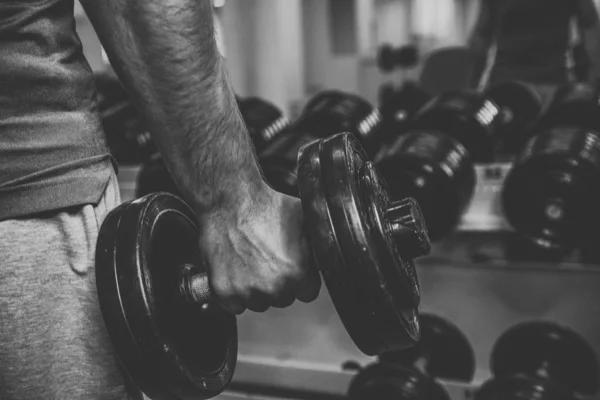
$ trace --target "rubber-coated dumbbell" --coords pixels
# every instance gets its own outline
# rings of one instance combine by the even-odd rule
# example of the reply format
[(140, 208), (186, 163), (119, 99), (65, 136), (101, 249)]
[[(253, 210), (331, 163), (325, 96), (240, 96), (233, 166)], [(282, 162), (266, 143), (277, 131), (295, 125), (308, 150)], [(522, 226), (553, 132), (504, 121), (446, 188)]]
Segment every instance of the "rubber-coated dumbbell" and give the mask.
[(348, 393), (349, 399), (356, 400), (450, 400), (448, 393), (435, 379), (441, 379), (467, 383), (472, 381), (475, 371), (475, 358), (473, 350), (468, 340), (458, 328), (447, 320), (433, 315), (421, 314), (421, 338), (415, 346), (407, 350), (391, 352), (382, 354), (377, 362), (360, 371), (352, 380)]
[[(263, 99), (255, 97), (244, 98), (237, 96), (235, 97), (243, 119), (246, 125), (251, 139), (257, 152), (261, 151), (280, 135), (288, 127), (288, 121), (280, 110), (273, 104)], [(156, 149), (152, 157), (146, 159), (137, 177), (136, 196), (141, 197), (148, 194), (160, 191), (171, 193), (179, 196), (180, 193), (176, 186), (159, 153)]]
[(397, 68), (410, 68), (415, 66), (419, 60), (419, 55), (418, 48), (413, 45), (406, 45), (396, 48), (388, 44), (379, 46), (377, 58), (377, 63), (380, 70), (387, 73), (391, 72)]
[(590, 238), (597, 237), (600, 230), (600, 151), (600, 111), (598, 90), (591, 86), (579, 83), (562, 88), (557, 94), (554, 102), (540, 123), (535, 135), (529, 140), (514, 164), (505, 181), (502, 193), (502, 203), (506, 219), (518, 233), (536, 245), (558, 255), (566, 254)]
[[(235, 368), (237, 352), (236, 317), (218, 306), (209, 282), (202, 255), (198, 253), (199, 227), (195, 216), (186, 203), (169, 193), (155, 193), (119, 206), (108, 214), (100, 229), (96, 251), (96, 285), (102, 313), (112, 343), (123, 366), (144, 393), (155, 400), (170, 399), (210, 398), (221, 392), (230, 381)], [(353, 134), (344, 133), (305, 145), (298, 154), (298, 180), (308, 240), (336, 310), (354, 343), (366, 354), (372, 355), (413, 346), (419, 338), (419, 320), (417, 310), (420, 299), (418, 283), (413, 258), (429, 253), (430, 245), (425, 226), (417, 203), (410, 198), (391, 203), (374, 167)]]
[(501, 122), (494, 133), (502, 146), (500, 152), (515, 155), (520, 151), (529, 138), (532, 129), (540, 117), (542, 112), (542, 100), (539, 94), (528, 84), (518, 81), (506, 81), (494, 85), (488, 88), (485, 93), (486, 97), (495, 102), (501, 108)]
[(282, 111), (273, 104), (261, 98), (255, 97), (248, 97), (244, 98), (238, 98), (238, 106), (248, 129), (251, 138), (257, 153), (262, 151), (280, 134), (288, 127), (289, 123), (288, 119), (284, 116)]
[(598, 392), (600, 369), (594, 352), (584, 338), (567, 328), (551, 322), (536, 321), (516, 325), (503, 334), (494, 345), (491, 357), (491, 370), (494, 377), (482, 385), (475, 395), (475, 400), (576, 400), (580, 395), (591, 396)]
[(300, 148), (307, 143), (319, 139), (328, 137), (342, 131), (350, 132), (356, 136), (370, 156), (377, 145), (379, 131), (381, 124), (380, 112), (368, 102), (356, 95), (335, 90), (329, 90), (320, 93), (311, 99), (305, 106), (299, 118), (263, 152), (259, 154), (259, 161), (266, 180), (273, 188), (283, 193), (293, 196), (298, 196), (297, 171), (297, 155)]
[(379, 107), (383, 122), (380, 137), (381, 146), (390, 146), (396, 138), (407, 131), (417, 113), (432, 98), (429, 94), (419, 87), (417, 83), (412, 81), (407, 81), (397, 88), (390, 84), (380, 86)]
[(432, 241), (438, 240), (450, 233), (458, 223), (472, 196), (475, 184), (474, 162), (486, 162), (491, 161), (495, 144), (494, 134), (501, 121), (500, 107), (480, 93), (451, 91), (436, 97), (421, 109), (415, 119), (409, 132), (404, 133), (389, 147), (382, 150), (374, 159), (389, 186), (392, 199), (407, 196), (417, 199), (425, 216)]

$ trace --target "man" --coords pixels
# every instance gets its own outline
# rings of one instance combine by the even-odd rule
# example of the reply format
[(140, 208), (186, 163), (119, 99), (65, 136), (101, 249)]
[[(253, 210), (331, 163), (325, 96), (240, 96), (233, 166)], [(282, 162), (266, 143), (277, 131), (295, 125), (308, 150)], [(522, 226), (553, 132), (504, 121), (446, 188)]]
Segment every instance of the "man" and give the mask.
[[(75, 29), (72, 0), (16, 0), (0, 4), (0, 399), (121, 399), (138, 397), (135, 390), (128, 395), (103, 325), (95, 292), (94, 255), (97, 233), (104, 216), (120, 202), (115, 174), (96, 108), (92, 72), (83, 55)], [(237, 315), (247, 309), (260, 312), (272, 307), (287, 307), (296, 299), (306, 302), (316, 299), (321, 283), (316, 268), (309, 268), (310, 252), (302, 232), (303, 219), (300, 201), (273, 191), (263, 180), (245, 126), (239, 113), (224, 63), (216, 45), (211, 0), (81, 0), (113, 67), (151, 127), (153, 136), (182, 194), (197, 213), (202, 231), (199, 245), (209, 261), (211, 283), (223, 306)]]
[(480, 12), (468, 44), (476, 56), (477, 60), (473, 75), (473, 86), (483, 89), (487, 85), (508, 80), (519, 80), (532, 84), (547, 105), (550, 101), (557, 87), (569, 82), (568, 62), (572, 41), (571, 21), (575, 21), (579, 36), (583, 43), (592, 65), (589, 81), (600, 76), (600, 28), (597, 10), (592, 0), (481, 0)]

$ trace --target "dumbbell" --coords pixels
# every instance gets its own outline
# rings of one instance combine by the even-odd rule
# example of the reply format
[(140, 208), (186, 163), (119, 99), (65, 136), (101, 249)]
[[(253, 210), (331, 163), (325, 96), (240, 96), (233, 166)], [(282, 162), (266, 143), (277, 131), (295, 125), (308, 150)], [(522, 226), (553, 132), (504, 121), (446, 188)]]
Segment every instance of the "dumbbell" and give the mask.
[(266, 180), (272, 187), (280, 192), (293, 196), (298, 196), (297, 171), (297, 155), (300, 148), (308, 142), (328, 137), (341, 131), (346, 131), (355, 135), (370, 156), (377, 146), (379, 130), (381, 125), (381, 117), (379, 111), (368, 102), (356, 95), (336, 90), (328, 90), (320, 93), (308, 101), (298, 119), (282, 134), (257, 156)]
[(413, 67), (418, 63), (419, 57), (418, 47), (411, 45), (406, 45), (396, 48), (389, 44), (383, 44), (378, 48), (377, 63), (380, 70), (387, 73), (391, 72), (397, 68), (409, 68)]
[(435, 379), (443, 379), (461, 382), (471, 382), (475, 372), (475, 358), (473, 350), (468, 340), (456, 326), (443, 318), (429, 314), (420, 314), (421, 337), (418, 343), (410, 349), (385, 353), (381, 355), (376, 363), (370, 365), (355, 375), (348, 390), (348, 398), (354, 400), (450, 400), (448, 393)]
[[(287, 127), (289, 123), (287, 119), (279, 109), (271, 103), (263, 99), (256, 97), (250, 97), (244, 98), (236, 95), (236, 100), (241, 114), (249, 133), (251, 139), (257, 152), (261, 151), (280, 135)], [(146, 159), (137, 177), (136, 196), (141, 197), (148, 194), (160, 191), (171, 193), (180, 196), (180, 193), (176, 186), (159, 153), (156, 149), (154, 155)]]
[(379, 108), (383, 123), (382, 124), (380, 139), (382, 146), (391, 145), (396, 138), (408, 130), (416, 114), (427, 102), (431, 100), (431, 95), (418, 86), (417, 82), (407, 81), (397, 88), (390, 84), (385, 84), (380, 87)]
[(593, 396), (598, 392), (600, 369), (593, 350), (583, 337), (567, 328), (551, 322), (535, 321), (519, 324), (511, 328), (498, 339), (492, 351), (490, 367), (494, 377), (483, 384), (475, 396), (475, 400), (576, 400), (580, 395)]
[(257, 154), (262, 151), (280, 134), (288, 127), (289, 122), (280, 109), (273, 104), (259, 97), (248, 97), (244, 98), (238, 97), (238, 106), (248, 129), (249, 134), (255, 147)]
[(374, 159), (389, 187), (391, 198), (414, 197), (419, 203), (426, 219), (431, 239), (435, 241), (441, 239), (453, 230), (470, 201), (474, 190), (475, 180), (474, 162), (490, 162), (495, 144), (494, 133), (501, 122), (500, 107), (482, 94), (475, 92), (450, 91), (436, 97), (424, 106), (417, 114), (410, 130), (397, 138), (393, 145), (381, 150)]
[(519, 81), (505, 81), (493, 85), (486, 90), (485, 95), (499, 106), (501, 111), (501, 122), (496, 130), (495, 134), (502, 145), (501, 152), (516, 155), (526, 142), (535, 124), (541, 116), (543, 106), (541, 96), (529, 85)]
[(528, 142), (517, 158), (504, 183), (501, 198), (505, 217), (517, 233), (535, 245), (558, 255), (568, 253), (582, 243), (593, 237), (598, 237), (600, 217), (600, 211), (597, 206), (600, 202), (600, 107), (598, 103), (599, 95), (597, 89), (586, 84), (578, 83), (561, 88), (548, 112), (541, 120), (535, 134)]
[[(181, 199), (169, 193), (155, 193), (119, 206), (108, 214), (100, 229), (96, 252), (96, 283), (101, 310), (109, 336), (123, 366), (144, 393), (152, 399), (174, 399), (209, 398), (217, 395), (227, 386), (235, 369), (237, 349), (236, 317), (219, 307), (211, 287), (202, 255), (198, 253), (199, 228), (195, 214)], [(340, 318), (357, 347), (368, 356), (413, 346), (420, 333), (417, 309), (420, 299), (418, 282), (413, 259), (429, 252), (430, 244), (418, 204), (410, 198), (391, 203), (375, 169), (353, 133), (343, 133), (305, 145), (298, 154), (298, 179), (307, 235), (322, 276)]]

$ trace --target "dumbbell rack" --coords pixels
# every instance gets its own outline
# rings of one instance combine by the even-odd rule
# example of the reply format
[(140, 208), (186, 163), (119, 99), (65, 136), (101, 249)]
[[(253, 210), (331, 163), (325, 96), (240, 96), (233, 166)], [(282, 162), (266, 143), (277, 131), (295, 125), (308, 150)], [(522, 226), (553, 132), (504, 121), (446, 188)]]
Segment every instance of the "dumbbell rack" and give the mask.
[[(450, 320), (465, 333), (475, 351), (477, 366), (476, 376), (471, 384), (444, 382), (453, 400), (471, 400), (473, 391), (490, 376), (488, 365), (491, 348), (502, 332), (517, 323), (539, 319), (554, 321), (566, 325), (586, 338), (600, 357), (600, 312), (600, 266), (575, 264), (511, 263), (504, 259), (499, 240), (507, 226), (502, 217), (498, 197), (503, 179), (510, 166), (501, 164), (490, 167), (477, 167), (478, 184), (475, 196), (458, 232), (443, 242), (435, 245), (431, 256), (419, 260), (417, 265), (422, 296), (421, 311), (439, 315)], [(273, 309), (262, 314), (245, 313), (238, 319), (239, 339), (239, 359), (234, 380), (229, 390), (217, 399), (342, 399), (355, 371), (344, 370), (342, 364), (350, 360), (364, 366), (373, 360), (357, 350), (340, 322), (324, 287), (319, 298), (311, 304), (297, 303), (285, 310)], [(123, 202), (133, 198), (138, 166), (122, 166), (119, 175)]]

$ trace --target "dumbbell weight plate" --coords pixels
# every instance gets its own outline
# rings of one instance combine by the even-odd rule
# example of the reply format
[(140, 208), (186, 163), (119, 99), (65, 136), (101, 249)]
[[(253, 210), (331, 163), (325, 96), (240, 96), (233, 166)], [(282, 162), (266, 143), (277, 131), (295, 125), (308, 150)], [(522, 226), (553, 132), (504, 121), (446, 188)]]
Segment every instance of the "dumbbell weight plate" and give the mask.
[[(541, 321), (534, 321), (519, 324), (511, 328), (500, 337), (494, 346), (491, 359), (491, 369), (494, 375), (499, 377), (519, 374), (534, 378), (546, 379), (566, 387), (577, 393), (587, 395), (594, 395), (599, 390), (600, 368), (593, 350), (583, 337), (571, 330), (551, 322)], [(547, 372), (539, 372), (542, 367)]]
[(139, 198), (152, 193), (161, 192), (165, 192), (180, 196), (180, 192), (170, 174), (161, 156), (158, 156), (151, 160), (146, 161), (142, 166), (136, 180), (136, 197)]
[(577, 126), (583, 128), (595, 130), (600, 130), (600, 94), (598, 87), (582, 82), (578, 82), (563, 86), (558, 90), (548, 111), (540, 123), (543, 127), (548, 128), (559, 126)]
[(434, 130), (414, 130), (399, 137), (391, 147), (382, 152), (380, 157), (375, 160), (390, 189), (390, 195), (392, 199), (407, 197), (415, 198), (419, 203), (425, 218), (431, 239), (437, 241), (449, 234), (457, 225), (473, 194), (476, 178), (472, 160), (464, 146), (450, 136)]
[(266, 181), (277, 191), (293, 196), (298, 196), (297, 171), (297, 158), (300, 148), (307, 143), (345, 131), (352, 133), (361, 140), (361, 144), (370, 146), (375, 143), (381, 122), (379, 111), (363, 99), (358, 96), (335, 90), (329, 90), (320, 93), (312, 98), (304, 108), (303, 113), (290, 129), (278, 136), (264, 151), (259, 154), (259, 159)]
[(425, 373), (429, 376), (452, 381), (471, 382), (475, 373), (475, 354), (467, 338), (458, 327), (445, 319), (431, 314), (420, 314), (421, 338), (416, 345), (406, 350), (384, 353), (379, 358), (380, 362), (389, 363), (396, 365), (415, 365), (421, 362)]
[(360, 141), (363, 147), (371, 141), (379, 132), (381, 121), (381, 116), (378, 109), (359, 96), (335, 90), (328, 90), (320, 93), (308, 102), (299, 121), (302, 127), (309, 126), (311, 131), (315, 131), (318, 137), (327, 137), (344, 131), (353, 133)]
[(528, 132), (532, 125), (540, 115), (542, 110), (542, 100), (538, 93), (529, 86), (519, 81), (509, 81), (496, 84), (486, 91), (486, 96), (499, 106), (502, 111), (502, 122), (499, 127), (497, 133), (507, 149), (512, 153), (516, 152), (521, 149), (524, 144), (527, 140)]
[(289, 122), (275, 105), (263, 99), (256, 97), (238, 98), (237, 100), (240, 111), (253, 142), (257, 153), (262, 151), (288, 126)]
[(507, 219), (516, 231), (549, 248), (563, 247), (567, 249), (571, 249), (598, 232), (597, 222), (600, 218), (597, 205), (600, 201), (600, 191), (597, 186), (600, 181), (600, 139), (595, 132), (576, 128), (558, 127), (540, 133), (531, 139), (508, 175), (505, 181), (502, 193), (502, 205)]
[(394, 140), (407, 131), (410, 127), (414, 117), (417, 113), (432, 97), (423, 90), (414, 82), (408, 81), (397, 89), (390, 85), (389, 88), (383, 84), (379, 90), (385, 91), (385, 97), (380, 96), (380, 110), (383, 122), (382, 132), (380, 141), (382, 142), (383, 146), (392, 144)]
[(450, 400), (450, 397), (443, 387), (438, 384), (431, 378), (412, 368), (408, 368), (404, 366), (384, 363), (376, 363), (368, 366), (356, 374), (351, 383), (348, 392), (348, 398), (352, 400), (400, 400), (404, 399), (419, 400)]
[(127, 372), (145, 394), (154, 400), (205, 399), (218, 395), (232, 379), (237, 358), (237, 328), (235, 316), (214, 305), (206, 307), (183, 301), (179, 293), (181, 266), (185, 264), (202, 265), (202, 258), (197, 252), (199, 235), (193, 212), (177, 197), (164, 193), (155, 193), (137, 200), (122, 204), (107, 215), (99, 233), (96, 254), (96, 283), (102, 314), (120, 361)]
[(435, 130), (446, 133), (461, 143), (469, 152), (471, 158), (476, 162), (488, 162), (492, 159), (495, 141), (494, 135), (501, 123), (501, 108), (491, 100), (479, 93), (464, 91), (449, 91), (437, 96), (420, 109), (414, 121), (414, 129)]
[(403, 259), (396, 247), (391, 244), (388, 233), (383, 226), (382, 219), (389, 206), (385, 191), (356, 138), (348, 132), (306, 145), (301, 149), (298, 159), (299, 190), (302, 201), (308, 234), (325, 282), (338, 313), (349, 334), (359, 349), (369, 356), (414, 345), (419, 337), (417, 309), (419, 301), (419, 291), (414, 265), (411, 259)]

